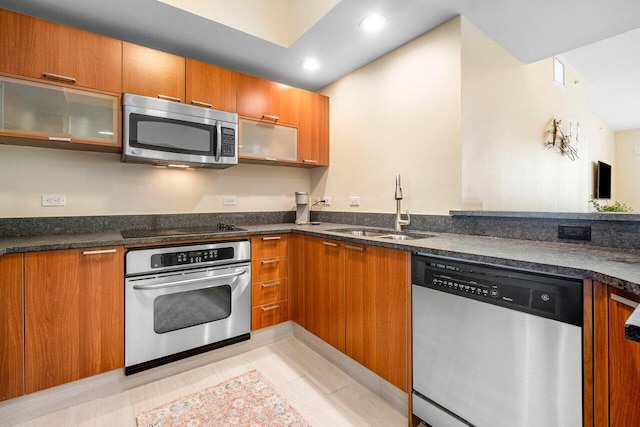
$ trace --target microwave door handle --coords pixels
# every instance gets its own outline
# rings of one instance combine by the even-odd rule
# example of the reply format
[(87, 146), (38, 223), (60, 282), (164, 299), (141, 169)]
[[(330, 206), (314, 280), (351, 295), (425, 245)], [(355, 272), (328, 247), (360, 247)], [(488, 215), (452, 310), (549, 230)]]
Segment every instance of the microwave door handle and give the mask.
[(134, 285), (132, 289), (141, 290), (152, 290), (173, 287), (177, 287), (189, 284), (213, 280), (235, 277), (245, 274), (247, 270), (243, 269), (242, 271), (234, 273), (230, 273), (218, 275), (209, 276), (201, 278), (192, 279), (188, 279), (180, 281), (174, 281), (167, 283), (156, 284), (150, 285)]
[(217, 163), (220, 159), (220, 154), (222, 146), (222, 134), (220, 121), (217, 121), (216, 126), (216, 150), (215, 159)]

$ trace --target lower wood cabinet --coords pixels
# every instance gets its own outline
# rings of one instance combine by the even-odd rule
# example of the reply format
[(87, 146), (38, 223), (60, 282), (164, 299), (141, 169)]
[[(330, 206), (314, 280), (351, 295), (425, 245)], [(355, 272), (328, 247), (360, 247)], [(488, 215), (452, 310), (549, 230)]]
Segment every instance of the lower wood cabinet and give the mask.
[(344, 255), (341, 242), (332, 240), (307, 237), (304, 242), (304, 295), (303, 299), (304, 321), (303, 326), (312, 333), (335, 348), (343, 352), (345, 351), (345, 312)]
[[(295, 306), (302, 300), (302, 315), (296, 314), (294, 318), (303, 318), (302, 326), (311, 332), (402, 390), (407, 392), (408, 360), (408, 328), (409, 256), (408, 252), (317, 238), (305, 237), (303, 241), (303, 263), (302, 293), (298, 286), (291, 286), (291, 295), (303, 295), (295, 300)], [(292, 305), (291, 313), (299, 313), (300, 308)]]
[(0, 401), (13, 398), (24, 394), (24, 343), (23, 290), (23, 255), (19, 253), (0, 256), (0, 298), (2, 305), (0, 312)]
[(287, 273), (288, 236), (281, 234), (276, 235), (255, 236), (251, 238), (252, 252), (252, 325), (251, 329), (255, 330), (287, 321), (289, 317)]
[(24, 269), (25, 313), (25, 392), (29, 393), (122, 367), (124, 363), (124, 320), (123, 247), (110, 247), (25, 253)]
[(640, 425), (640, 386), (640, 343), (625, 339), (624, 324), (634, 310), (633, 303), (640, 303), (640, 296), (595, 281), (594, 286), (594, 310), (595, 314), (594, 325), (594, 338), (595, 342), (594, 360), (595, 426), (602, 426), (623, 427)]
[(346, 345), (346, 354), (402, 390), (407, 392), (407, 348), (408, 323), (407, 300), (409, 281), (408, 272), (409, 252), (364, 245), (344, 244), (345, 260)]

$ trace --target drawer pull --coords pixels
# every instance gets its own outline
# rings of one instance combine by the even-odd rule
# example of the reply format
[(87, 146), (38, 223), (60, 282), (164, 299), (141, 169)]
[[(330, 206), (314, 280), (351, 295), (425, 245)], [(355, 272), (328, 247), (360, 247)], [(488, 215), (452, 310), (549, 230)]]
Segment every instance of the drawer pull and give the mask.
[(322, 243), (327, 246), (336, 247), (338, 246), (338, 244), (324, 241)]
[(62, 81), (70, 83), (76, 83), (76, 78), (57, 74), (53, 73), (44, 72), (42, 75), (44, 76), (42, 77), (49, 79)]
[(345, 245), (345, 248), (358, 251), (365, 251), (365, 248), (363, 247), (358, 247), (349, 245)]
[(313, 164), (317, 164), (318, 162), (317, 160), (303, 159), (303, 163)]
[(174, 97), (160, 94), (156, 95), (159, 99), (176, 102), (182, 102), (181, 98)]
[(104, 250), (99, 250), (87, 251), (83, 251), (83, 255), (92, 255), (103, 254), (116, 253), (117, 249), (106, 249)]
[(212, 104), (205, 102), (194, 100), (192, 100), (191, 103), (193, 105), (202, 107), (211, 108), (212, 106)]
[(265, 160), (270, 161), (277, 161), (277, 158), (269, 157), (265, 157)]
[(262, 118), (262, 120), (269, 120), (275, 122), (276, 122), (280, 119), (279, 118), (278, 116), (270, 115), (263, 115)]
[(634, 308), (638, 307), (639, 303), (618, 295), (616, 294), (611, 294), (610, 296), (612, 300), (616, 301), (630, 307)]
[(261, 261), (261, 264), (266, 264), (279, 263), (280, 261), (279, 257), (274, 259), (264, 260)]
[(282, 283), (278, 281), (275, 282), (269, 283), (265, 283), (260, 286), (263, 288), (267, 288), (271, 287), (278, 286)]
[(49, 135), (48, 140), (52, 141), (65, 142), (70, 142), (73, 140), (69, 137), (56, 137), (50, 136)]
[(280, 308), (280, 305), (278, 304), (273, 306), (267, 307), (262, 307), (262, 311), (265, 312), (273, 310)]
[(272, 236), (270, 237), (262, 237), (262, 240), (265, 241), (277, 240), (281, 240), (281, 236)]

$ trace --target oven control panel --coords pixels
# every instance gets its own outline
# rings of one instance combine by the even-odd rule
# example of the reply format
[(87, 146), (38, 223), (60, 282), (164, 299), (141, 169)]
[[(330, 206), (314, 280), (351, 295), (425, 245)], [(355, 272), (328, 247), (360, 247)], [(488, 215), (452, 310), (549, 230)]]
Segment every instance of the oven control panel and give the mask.
[(213, 261), (230, 260), (234, 258), (234, 247), (223, 247), (221, 248), (184, 251), (156, 254), (151, 255), (151, 267), (156, 268), (195, 264), (208, 263)]
[(155, 274), (166, 271), (190, 270), (196, 268), (250, 262), (251, 258), (251, 242), (245, 239), (189, 245), (129, 249), (125, 257), (125, 276), (129, 277), (147, 274)]

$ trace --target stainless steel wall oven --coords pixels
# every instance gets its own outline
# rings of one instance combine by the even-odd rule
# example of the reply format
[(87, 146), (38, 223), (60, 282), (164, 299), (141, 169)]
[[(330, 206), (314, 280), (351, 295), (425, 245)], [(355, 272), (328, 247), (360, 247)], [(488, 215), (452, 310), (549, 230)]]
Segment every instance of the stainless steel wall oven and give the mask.
[(250, 338), (251, 312), (251, 270), (249, 241), (244, 240), (206, 244), (138, 249), (131, 250), (126, 254), (125, 301), (125, 371), (127, 375), (179, 359)]

